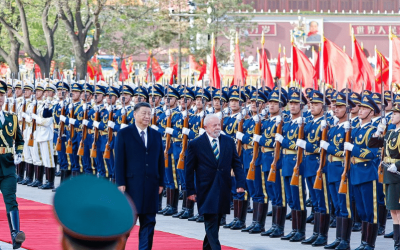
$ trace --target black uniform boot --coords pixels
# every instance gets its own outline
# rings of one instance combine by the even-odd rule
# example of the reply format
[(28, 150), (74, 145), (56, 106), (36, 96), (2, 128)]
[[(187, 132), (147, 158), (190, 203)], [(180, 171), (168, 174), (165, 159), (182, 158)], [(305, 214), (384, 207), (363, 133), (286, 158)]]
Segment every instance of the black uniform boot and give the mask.
[(366, 243), (367, 238), (367, 234), (368, 222), (362, 221), (362, 223), (361, 228), (362, 228), (361, 232), (362, 234), (361, 239), (361, 243), (359, 247), (354, 250), (363, 250), (367, 245), (367, 241)]
[(44, 166), (35, 166), (35, 178), (36, 178), (35, 182), (30, 186), (35, 187), (39, 187), (43, 185), (44, 168)]
[(326, 249), (335, 249), (340, 243), (342, 239), (341, 237), (343, 224), (343, 217), (336, 217), (337, 222), (336, 233), (336, 239), (331, 243), (323, 247)]
[(32, 182), (33, 181), (34, 169), (34, 168), (33, 164), (26, 163), (26, 175), (25, 179), (21, 182), (22, 185), (26, 185)]
[(393, 234), (394, 246), (394, 250), (399, 250), (400, 248), (400, 225), (396, 224), (393, 224)]
[(45, 190), (48, 189), (52, 189), (54, 188), (55, 172), (55, 168), (45, 168), (46, 172), (46, 178), (47, 182), (38, 189), (42, 189)]
[(292, 220), (292, 211), (290, 212), (286, 215), (286, 219), (288, 220)]
[(182, 219), (188, 219), (192, 217), (193, 217), (194, 203), (194, 201), (187, 199), (186, 202), (186, 209), (183, 214), (178, 218)]
[(166, 211), (165, 211), (163, 215), (166, 216), (171, 216), (177, 213), (177, 208), (179, 200), (179, 189), (170, 189), (170, 191), (171, 199), (170, 197), (171, 203), (169, 209)]
[(171, 216), (174, 218), (178, 218), (182, 215), (183, 215), (186, 209), (187, 203), (187, 192), (186, 190), (182, 190), (183, 199), (182, 204), (182, 210), (179, 212)]
[(307, 239), (303, 240), (302, 243), (303, 244), (310, 245), (318, 238), (319, 232), (320, 217), (320, 213), (319, 212), (315, 212), (314, 215), (314, 223), (313, 232), (312, 236)]
[(384, 235), (384, 238), (393, 238), (394, 236), (394, 232), (393, 231), (389, 233)]
[[(277, 225), (276, 214), (277, 206), (272, 206), (272, 224), (271, 228), (266, 231), (261, 233), (261, 236), (269, 236), (275, 229)], [(267, 215), (268, 217), (268, 213), (269, 213), (268, 211)]]
[(20, 184), (22, 184), (23, 179), (24, 181), (24, 176), (25, 172), (26, 164), (25, 162), (21, 162), (19, 165), (20, 170), (18, 174), (18, 179), (17, 183)]
[(197, 214), (196, 215), (189, 218), (188, 217), (188, 221), (197, 221), (197, 220), (200, 216), (201, 215)]
[(13, 249), (17, 249), (21, 247), (22, 244), (25, 240), (25, 233), (21, 231), (20, 230), (19, 210), (13, 210), (8, 213), (7, 216), (12, 239)]
[(204, 221), (204, 215), (199, 215), (196, 220), (197, 223), (203, 223)]
[(284, 230), (286, 219), (287, 207), (276, 206), (276, 227), (273, 232), (268, 236), (271, 238), (278, 238), (283, 236), (284, 234)]
[(367, 236), (367, 241), (366, 239), (367, 244), (364, 249), (365, 250), (371, 250), (375, 249), (376, 237), (377, 239), (378, 231), (378, 224), (368, 223)]
[(36, 178), (31, 178), (34, 180), (26, 185), (29, 186), (36, 185), (37, 181), (38, 173), (37, 174), (38, 170), (38, 167), (40, 166), (34, 165), (34, 177)]
[(335, 248), (338, 250), (350, 250), (350, 240), (352, 229), (353, 223), (351, 218), (342, 218), (341, 236), (341, 240), (339, 245)]
[(171, 204), (171, 190), (170, 188), (166, 188), (166, 199), (167, 197), (166, 202), (166, 207), (160, 211), (158, 212), (162, 214), (163, 214), (170, 208)]
[[(321, 212), (320, 216), (320, 220), (319, 233), (317, 240), (313, 243), (312, 242), (312, 246), (316, 247), (319, 246), (324, 246), (327, 244), (329, 227), (330, 218), (330, 214), (322, 214)], [(339, 225), (338, 223), (337, 226)]]
[(385, 233), (386, 224), (387, 218), (387, 214), (388, 212), (385, 205), (379, 205), (378, 208), (378, 236), (384, 235)]
[(355, 203), (355, 201), (352, 201), (351, 203), (353, 214), (353, 224), (352, 231), (355, 232), (360, 232), (362, 230), (361, 221), (360, 217), (358, 216), (357, 209)]
[(252, 229), (253, 229), (255, 225), (256, 225), (258, 221), (257, 222), (258, 208), (260, 204), (261, 203), (255, 202), (253, 200), (253, 209), (254, 209), (252, 222), (249, 226), (241, 230), (241, 232), (248, 232)]
[(297, 215), (296, 210), (292, 210), (291, 212), (292, 218), (292, 231), (287, 235), (281, 237), (281, 240), (289, 240), (296, 234), (298, 230)]
[(314, 212), (315, 214), (314, 207), (312, 206), (311, 214), (307, 217), (306, 223), (312, 223), (310, 224), (314, 223), (315, 219)]
[(307, 210), (297, 210), (296, 213), (297, 213), (296, 218), (297, 216), (297, 227), (298, 229), (296, 233), (290, 240), (290, 242), (299, 242), (305, 239), (306, 222), (307, 214)]
[(236, 223), (239, 218), (238, 213), (238, 201), (240, 200), (234, 199), (233, 202), (234, 213), (234, 217), (233, 221), (228, 224), (224, 225), (223, 228), (230, 228)]
[(259, 234), (263, 232), (265, 232), (265, 222), (268, 210), (268, 203), (259, 203), (258, 208), (257, 215), (257, 219), (256, 217), (257, 222), (255, 226), (248, 232), (251, 234)]
[(238, 219), (234, 225), (229, 229), (234, 230), (240, 230), (244, 228), (246, 228), (246, 219), (247, 215), (248, 207), (249, 200), (238, 200)]

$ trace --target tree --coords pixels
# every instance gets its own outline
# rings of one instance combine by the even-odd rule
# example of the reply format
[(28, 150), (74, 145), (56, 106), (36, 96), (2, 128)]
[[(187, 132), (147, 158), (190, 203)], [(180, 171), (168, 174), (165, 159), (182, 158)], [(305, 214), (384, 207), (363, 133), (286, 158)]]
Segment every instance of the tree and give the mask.
[[(21, 44), (18, 41), (14, 35), (11, 30), (6, 27), (4, 28), (0, 24), (0, 55), (7, 63), (10, 69), (11, 73), (17, 75), (19, 71), (19, 67), (18, 63), (20, 48)], [(19, 26), (20, 21), (19, 16), (15, 14), (16, 10), (14, 6), (10, 5), (3, 5), (3, 8), (1, 8), (1, 16), (7, 19), (12, 20), (15, 26), (14, 28)]]
[(74, 52), (76, 67), (76, 72), (82, 76), (86, 76), (87, 63), (90, 59), (97, 51), (99, 43), (102, 24), (100, 21), (100, 15), (106, 1), (104, 0), (85, 0), (83, 4), (81, 0), (56, 0), (55, 4), (58, 12), (58, 14), (64, 24)]

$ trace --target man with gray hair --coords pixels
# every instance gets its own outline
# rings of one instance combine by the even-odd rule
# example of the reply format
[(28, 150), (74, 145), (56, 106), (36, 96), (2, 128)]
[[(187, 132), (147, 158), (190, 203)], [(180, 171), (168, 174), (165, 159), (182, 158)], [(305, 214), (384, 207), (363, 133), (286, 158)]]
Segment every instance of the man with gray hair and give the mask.
[(231, 169), (234, 172), (237, 184), (237, 192), (244, 192), (245, 178), (241, 163), (233, 139), (227, 136), (221, 134), (221, 122), (218, 116), (214, 114), (208, 114), (204, 120), (204, 128), (206, 132), (189, 143), (185, 162), (187, 193), (189, 199), (197, 202), (199, 213), (204, 215), (206, 236), (203, 243), (203, 249), (211, 249), (216, 250), (221, 248), (218, 236), (219, 228), (222, 215), (231, 213), (230, 212)]

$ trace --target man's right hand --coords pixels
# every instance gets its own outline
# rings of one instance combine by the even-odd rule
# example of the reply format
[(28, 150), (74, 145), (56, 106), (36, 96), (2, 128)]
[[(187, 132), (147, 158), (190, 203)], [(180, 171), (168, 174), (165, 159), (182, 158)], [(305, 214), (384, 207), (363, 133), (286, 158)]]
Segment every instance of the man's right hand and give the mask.
[(195, 195), (191, 195), (187, 198), (190, 200), (194, 201), (195, 203), (196, 199), (197, 196), (194, 194)]
[(120, 191), (124, 193), (126, 189), (126, 186), (118, 186), (118, 188)]

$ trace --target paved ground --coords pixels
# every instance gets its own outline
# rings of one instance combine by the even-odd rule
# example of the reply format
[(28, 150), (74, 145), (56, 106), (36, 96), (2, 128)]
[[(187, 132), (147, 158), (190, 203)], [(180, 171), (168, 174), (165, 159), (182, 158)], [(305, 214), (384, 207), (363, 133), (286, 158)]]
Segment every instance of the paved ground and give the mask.
[[(312, 247), (303, 245), (299, 243), (291, 243), (277, 239), (272, 239), (268, 237), (262, 237), (259, 235), (252, 235), (238, 231), (235, 231), (221, 228), (220, 233), (221, 244), (241, 249), (256, 250), (261, 249), (265, 250), (274, 249), (312, 249)], [(202, 240), (205, 233), (203, 223), (189, 222), (187, 221), (164, 216), (157, 216), (157, 221), (156, 230), (172, 233), (188, 237)], [(52, 204), (53, 194), (51, 191), (45, 191), (25, 186), (18, 185), (17, 196), (23, 198), (47, 204)], [(376, 250), (385, 249), (393, 249), (393, 243), (392, 239), (384, 239), (381, 235), (377, 240)], [(354, 249), (359, 246), (361, 235), (360, 233), (352, 233), (351, 247)], [(333, 241), (335, 236), (335, 229), (330, 229), (329, 236), (329, 242)], [(12, 247), (8, 244), (0, 242), (0, 246), (2, 250), (12, 249)], [(309, 237), (312, 233), (313, 225), (307, 224), (306, 233)], [(291, 227), (291, 221), (286, 221), (286, 227), (285, 232), (288, 233)], [(388, 220), (387, 225), (387, 231), (392, 231), (392, 220)], [(252, 214), (248, 214), (246, 223), (251, 224)], [(271, 224), (271, 217), (267, 217), (266, 226), (269, 228)], [(227, 216), (227, 222), (231, 221), (233, 217), (233, 214)], [(1, 228), (8, 228), (7, 225), (1, 225)], [(57, 184), (60, 178), (56, 178)], [(163, 202), (165, 205), (165, 198)]]

